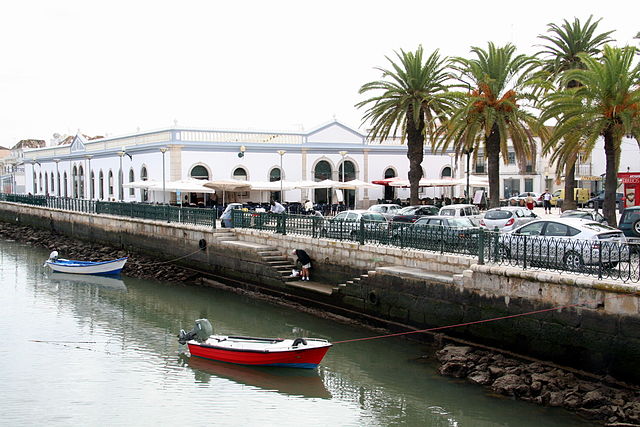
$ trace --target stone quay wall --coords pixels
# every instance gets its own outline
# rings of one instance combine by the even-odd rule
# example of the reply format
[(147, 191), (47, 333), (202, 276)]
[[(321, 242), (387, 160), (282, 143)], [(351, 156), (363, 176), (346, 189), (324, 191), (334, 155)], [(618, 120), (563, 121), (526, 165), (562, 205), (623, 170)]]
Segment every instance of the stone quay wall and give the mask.
[[(640, 384), (640, 295), (639, 286), (505, 266), (478, 265), (473, 258), (366, 245), (300, 236), (282, 235), (248, 229), (220, 230), (120, 217), (79, 213), (0, 202), (0, 220), (47, 229), (84, 240), (99, 242), (153, 255), (162, 260), (184, 257), (176, 263), (306, 298), (314, 298), (324, 304), (420, 329), (461, 325), (457, 327), (437, 330), (445, 334), (598, 373), (609, 374), (621, 380)], [(260, 245), (276, 248), (286, 254), (293, 249), (304, 248), (314, 260), (312, 272), (314, 279), (335, 285), (332, 295), (316, 294), (287, 283), (258, 256), (255, 248)], [(198, 250), (202, 240), (206, 242), (206, 250)]]

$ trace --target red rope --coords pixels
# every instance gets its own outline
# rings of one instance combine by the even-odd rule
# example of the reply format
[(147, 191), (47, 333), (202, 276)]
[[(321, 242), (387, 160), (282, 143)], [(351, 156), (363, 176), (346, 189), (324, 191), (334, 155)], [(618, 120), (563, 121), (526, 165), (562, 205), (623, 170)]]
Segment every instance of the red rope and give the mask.
[(377, 336), (353, 339), (333, 342), (333, 344), (347, 343), (350, 342), (371, 340), (390, 337), (406, 335), (411, 334), (428, 332), (452, 328), (477, 324), (518, 317), (530, 315), (567, 308), (581, 306), (587, 304), (586, 303), (573, 304), (523, 313), (475, 321), (443, 326), (420, 330), (397, 333)]

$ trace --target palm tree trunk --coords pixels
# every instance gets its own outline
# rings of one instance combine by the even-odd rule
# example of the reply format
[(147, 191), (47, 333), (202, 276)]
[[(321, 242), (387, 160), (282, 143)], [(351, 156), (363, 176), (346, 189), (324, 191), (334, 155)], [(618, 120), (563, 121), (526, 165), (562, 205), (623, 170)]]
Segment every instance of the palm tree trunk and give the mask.
[(500, 190), (499, 167), (500, 143), (500, 135), (496, 125), (495, 125), (485, 142), (487, 154), (489, 189), (488, 209), (500, 206)]
[(419, 204), (418, 190), (419, 188), (419, 182), (423, 175), (421, 164), (423, 160), (424, 152), (424, 122), (420, 123), (416, 127), (413, 121), (412, 112), (407, 112), (407, 146), (408, 144), (407, 156), (409, 160), (409, 169), (408, 178), (410, 182), (410, 204), (415, 205)]
[(607, 129), (604, 133), (604, 146), (606, 159), (605, 182), (605, 195), (603, 205), (603, 215), (610, 226), (617, 227), (616, 204), (616, 198), (618, 163), (618, 153), (615, 146), (613, 132), (611, 129)]
[(575, 178), (576, 158), (572, 156), (572, 158), (565, 166), (564, 198), (562, 206), (562, 211), (572, 210), (577, 208), (575, 197), (576, 180)]

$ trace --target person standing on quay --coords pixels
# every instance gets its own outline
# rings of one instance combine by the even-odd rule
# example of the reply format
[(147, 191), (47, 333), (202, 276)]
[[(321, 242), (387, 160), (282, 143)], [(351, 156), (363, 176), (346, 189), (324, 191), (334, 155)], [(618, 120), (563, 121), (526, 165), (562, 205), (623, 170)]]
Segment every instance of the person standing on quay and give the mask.
[(547, 213), (551, 214), (551, 200), (552, 196), (548, 189), (546, 189), (544, 194), (543, 195), (543, 199), (545, 214)]
[(301, 280), (306, 281), (310, 281), (309, 274), (309, 270), (311, 267), (311, 259), (309, 255), (304, 250), (300, 249), (295, 249), (290, 253), (297, 257), (297, 261), (301, 262), (302, 267), (301, 274)]
[(533, 211), (535, 202), (533, 197), (532, 197), (531, 193), (527, 193), (527, 196), (525, 200), (526, 202), (526, 206), (528, 210)]

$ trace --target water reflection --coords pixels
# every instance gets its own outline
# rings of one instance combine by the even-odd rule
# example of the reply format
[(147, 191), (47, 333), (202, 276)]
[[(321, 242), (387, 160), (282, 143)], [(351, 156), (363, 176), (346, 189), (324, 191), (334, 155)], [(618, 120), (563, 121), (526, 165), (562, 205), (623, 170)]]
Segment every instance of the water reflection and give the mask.
[(125, 291), (126, 293), (127, 288), (123, 280), (121, 278), (93, 275), (84, 275), (56, 272), (51, 272), (46, 275), (50, 281), (60, 283), (67, 283), (91, 285), (98, 287), (121, 291)]
[(292, 368), (255, 367), (236, 365), (209, 360), (198, 357), (181, 354), (178, 361), (193, 370), (196, 382), (203, 383), (211, 383), (211, 376), (228, 379), (237, 383), (275, 392), (289, 396), (297, 396), (309, 398), (316, 398), (329, 399), (331, 396), (317, 370), (298, 369)]

